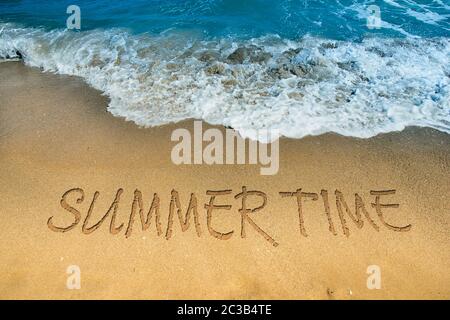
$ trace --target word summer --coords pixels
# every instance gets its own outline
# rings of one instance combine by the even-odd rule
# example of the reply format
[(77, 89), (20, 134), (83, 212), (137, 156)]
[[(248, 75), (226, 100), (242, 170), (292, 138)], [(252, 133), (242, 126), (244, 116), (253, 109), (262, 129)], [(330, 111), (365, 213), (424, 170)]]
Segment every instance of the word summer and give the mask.
[[(90, 222), (100, 194), (97, 190), (93, 195), (81, 228), (83, 234), (90, 234), (96, 231), (109, 217), (109, 232), (114, 235), (119, 234), (123, 229), (126, 238), (131, 237), (137, 216), (138, 214), (142, 231), (147, 231), (153, 219), (158, 237), (163, 235), (168, 241), (174, 234), (174, 216), (177, 214), (182, 233), (189, 229), (192, 216), (194, 223), (194, 227), (198, 237), (202, 237), (204, 224), (210, 236), (222, 240), (227, 240), (235, 236), (235, 230), (228, 230), (224, 233), (214, 222), (214, 216), (222, 210), (231, 210), (233, 205), (226, 202), (226, 195), (239, 205), (237, 212), (240, 219), (240, 237), (245, 239), (249, 228), (253, 230), (273, 246), (278, 246), (278, 241), (254, 221), (255, 213), (263, 210), (269, 201), (266, 193), (256, 190), (250, 190), (244, 185), (237, 194), (230, 190), (206, 190), (207, 201), (200, 206), (205, 209), (206, 217), (202, 218), (200, 214), (198, 196), (193, 192), (186, 207), (181, 204), (179, 193), (175, 190), (171, 190), (167, 222), (164, 233), (161, 219), (160, 196), (155, 192), (146, 212), (142, 192), (135, 189), (129, 213), (125, 222), (117, 224), (119, 207), (124, 189), (118, 189), (111, 204), (104, 215), (97, 222)], [(350, 232), (346, 216), (359, 228), (363, 228), (365, 221), (375, 230), (379, 231), (381, 226), (390, 230), (403, 232), (411, 230), (411, 225), (401, 226), (395, 226), (386, 221), (384, 214), (385, 210), (399, 208), (399, 204), (387, 203), (383, 197), (395, 195), (396, 190), (369, 191), (373, 199), (370, 204), (377, 216), (378, 224), (371, 216), (361, 196), (354, 194), (354, 210), (351, 210), (342, 192), (335, 190), (334, 197), (340, 227), (344, 235), (349, 236)], [(305, 192), (301, 190), (279, 192), (278, 197), (290, 199), (298, 217), (299, 234), (304, 237), (308, 236), (305, 220), (307, 213), (305, 200), (321, 201), (323, 205), (323, 217), (327, 222), (329, 231), (334, 235), (338, 234), (330, 209), (330, 196), (328, 190), (322, 190), (318, 193)], [(53, 216), (48, 219), (47, 224), (50, 230), (57, 232), (67, 232), (74, 229), (80, 222), (82, 218), (82, 212), (68, 202), (74, 202), (80, 206), (86, 199), (84, 189), (74, 187), (63, 194), (60, 203), (61, 207), (69, 213), (72, 223), (65, 226), (59, 226), (55, 225)], [(249, 203), (255, 204), (250, 208)]]

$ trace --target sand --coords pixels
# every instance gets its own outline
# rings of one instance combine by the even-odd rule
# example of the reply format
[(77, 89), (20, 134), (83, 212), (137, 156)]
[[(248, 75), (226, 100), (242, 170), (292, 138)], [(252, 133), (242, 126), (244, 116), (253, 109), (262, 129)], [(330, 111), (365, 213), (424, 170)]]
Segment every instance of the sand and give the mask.
[[(367, 139), (359, 139), (330, 134), (294, 140), (282, 138), (280, 142), (280, 170), (275, 176), (262, 176), (256, 165), (174, 165), (170, 156), (174, 143), (169, 139), (174, 129), (193, 127), (193, 120), (154, 128), (142, 128), (107, 113), (108, 99), (77, 78), (44, 73), (15, 61), (0, 64), (0, 298), (5, 299), (107, 299), (425, 299), (450, 299), (450, 238), (449, 234), (450, 212), (450, 136), (429, 128), (412, 128)], [(136, 188), (141, 192), (146, 213), (155, 193), (159, 195), (161, 232), (158, 236), (154, 219), (147, 230), (142, 231), (138, 212), (130, 235), (125, 236)], [(247, 215), (274, 241), (270, 242), (244, 219), (245, 238), (241, 237), (241, 199), (235, 197), (244, 187), (266, 193), (268, 203), (262, 210)], [(175, 212), (169, 240), (166, 235), (172, 189), (178, 192), (184, 215), (192, 192), (198, 203), (198, 230), (192, 216), (189, 228), (183, 232)], [(335, 190), (341, 193), (353, 212), (356, 192), (379, 231), (364, 217), (361, 229), (343, 210), (348, 229), (347, 237), (341, 224), (335, 198)], [(211, 224), (213, 230), (223, 233), (234, 231), (229, 239), (217, 239), (208, 228), (205, 206), (211, 200), (206, 190), (232, 190), (229, 194), (217, 196), (214, 203), (232, 205), (231, 210), (213, 210)], [(96, 230), (86, 233), (106, 213), (119, 189), (123, 189), (115, 218), (115, 226), (124, 225), (115, 235), (110, 232), (110, 215)], [(66, 203), (80, 212), (80, 222), (67, 232), (54, 232), (48, 225), (49, 217), (54, 226), (68, 227), (75, 217), (61, 206), (62, 195), (73, 188), (83, 189), (69, 193)], [(300, 225), (296, 199), (292, 197), (283, 198), (279, 192), (294, 192), (300, 188), (306, 193), (316, 193), (318, 200), (303, 200), (303, 233)], [(398, 208), (381, 208), (383, 217), (388, 224), (408, 228), (399, 232), (383, 224), (376, 212), (374, 191), (396, 190), (394, 194), (380, 196), (380, 203), (399, 204)], [(67, 284), (69, 266), (79, 266), (81, 289), (68, 289)], [(371, 266), (379, 266), (379, 288), (369, 289), (367, 282)], [(331, 232), (321, 193), (322, 189), (328, 192), (330, 216), (336, 235)], [(82, 227), (96, 190), (99, 194), (84, 232)], [(248, 207), (257, 207), (262, 199), (249, 196)], [(85, 197), (81, 203), (74, 202), (82, 191)]]

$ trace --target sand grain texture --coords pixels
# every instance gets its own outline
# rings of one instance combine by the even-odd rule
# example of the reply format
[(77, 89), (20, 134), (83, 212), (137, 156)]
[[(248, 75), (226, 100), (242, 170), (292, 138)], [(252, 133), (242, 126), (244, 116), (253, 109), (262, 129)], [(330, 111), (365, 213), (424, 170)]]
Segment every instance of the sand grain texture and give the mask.
[[(175, 166), (170, 159), (172, 130), (179, 127), (192, 128), (192, 121), (145, 130), (111, 115), (106, 110), (108, 99), (76, 78), (46, 74), (18, 63), (0, 63), (0, 78), (0, 298), (59, 298), (218, 299), (341, 299), (450, 298), (450, 238), (449, 234), (450, 212), (450, 136), (431, 129), (408, 128), (402, 132), (386, 134), (364, 140), (330, 134), (298, 140), (282, 139), (280, 145), (280, 172), (274, 176), (260, 176), (258, 166)], [(53, 215), (55, 224), (68, 225), (74, 220), (60, 205), (61, 196), (68, 190), (75, 187), (84, 189), (86, 199), (77, 206), (84, 219), (95, 191), (100, 192), (92, 218), (94, 223), (106, 212), (119, 188), (124, 190), (118, 209), (117, 224), (128, 222), (134, 189), (140, 189), (147, 209), (156, 191), (160, 197), (163, 235), (157, 236), (154, 223), (143, 233), (137, 216), (131, 237), (125, 238), (125, 227), (116, 235), (109, 234), (109, 219), (96, 231), (88, 235), (82, 233), (80, 224), (67, 233), (52, 232), (47, 226), (47, 220)], [(272, 246), (247, 224), (245, 240), (240, 238), (240, 201), (233, 198), (243, 187), (266, 192), (268, 199), (267, 207), (250, 217), (279, 243), (278, 247)], [(177, 189), (185, 209), (192, 191), (197, 195), (202, 236), (198, 238), (192, 221), (187, 232), (183, 232), (175, 215), (171, 240), (165, 238), (171, 189)], [(336, 189), (342, 192), (353, 211), (355, 193), (359, 193), (380, 231), (375, 231), (366, 220), (361, 230), (346, 215), (350, 236), (345, 236), (340, 225), (334, 195)], [(299, 188), (320, 195), (321, 189), (329, 191), (331, 215), (337, 234), (330, 233), (322, 202), (309, 200), (304, 203), (306, 238), (300, 234), (297, 207), (294, 198), (280, 198), (279, 191), (294, 191)], [(231, 211), (215, 211), (213, 226), (222, 232), (235, 231), (230, 240), (219, 240), (209, 235), (204, 204), (209, 201), (206, 190), (233, 189), (233, 194), (217, 198), (217, 204), (231, 204)], [(395, 232), (381, 226), (371, 203), (375, 199), (369, 191), (395, 189), (396, 194), (385, 199), (401, 206), (386, 212), (386, 220), (395, 225), (413, 225), (409, 232)], [(379, 265), (382, 273), (382, 289), (370, 291), (366, 286), (368, 265)], [(66, 289), (66, 267), (77, 264), (81, 269), (81, 290)]]

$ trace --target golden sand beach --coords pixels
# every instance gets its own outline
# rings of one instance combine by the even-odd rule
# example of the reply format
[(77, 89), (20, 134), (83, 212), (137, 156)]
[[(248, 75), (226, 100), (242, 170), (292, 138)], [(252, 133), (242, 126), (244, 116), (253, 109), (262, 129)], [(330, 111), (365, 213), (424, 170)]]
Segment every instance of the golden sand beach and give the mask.
[[(366, 139), (358, 139), (331, 134), (295, 139), (281, 138), (279, 173), (272, 176), (263, 176), (256, 165), (175, 165), (171, 160), (171, 133), (177, 128), (193, 129), (193, 120), (154, 128), (141, 128), (107, 112), (108, 99), (78, 78), (44, 73), (16, 61), (0, 63), (0, 241), (0, 299), (88, 299), (392, 299), (450, 299), (450, 201), (450, 135), (427, 128), (411, 128)], [(243, 186), (248, 191), (260, 191), (266, 198), (266, 205), (260, 211), (241, 213)], [(189, 224), (181, 224), (176, 209), (170, 216), (170, 203), (176, 204), (177, 195), (184, 215), (193, 196), (196, 201), (197, 216), (192, 210)], [(154, 211), (148, 229), (142, 230), (138, 207), (146, 214), (156, 194), (159, 201), (159, 225)], [(77, 265), (81, 272), (81, 289), (67, 289), (67, 267)], [(370, 266), (378, 266), (381, 273), (380, 289), (368, 288)], [(223, 191), (213, 199), (215, 205), (230, 205), (229, 210), (213, 209), (208, 217), (206, 205), (211, 203), (213, 191)], [(264, 196), (248, 196), (247, 208), (258, 208)], [(116, 197), (117, 208), (102, 220)], [(362, 218), (354, 223), (355, 201)], [(300, 196), (301, 212), (298, 207), (296, 191)]]

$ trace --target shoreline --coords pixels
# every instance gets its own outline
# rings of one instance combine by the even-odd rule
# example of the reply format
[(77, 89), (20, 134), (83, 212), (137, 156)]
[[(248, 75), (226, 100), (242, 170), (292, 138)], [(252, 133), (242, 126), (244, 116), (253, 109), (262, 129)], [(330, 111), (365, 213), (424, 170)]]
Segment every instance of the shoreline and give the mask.
[[(450, 208), (447, 197), (450, 192), (450, 178), (444, 174), (450, 170), (450, 135), (432, 129), (412, 127), (366, 139), (346, 137), (331, 133), (299, 139), (281, 138), (279, 172), (273, 176), (261, 176), (257, 165), (174, 165), (171, 160), (171, 133), (178, 128), (193, 129), (193, 120), (152, 128), (143, 128), (113, 116), (106, 109), (108, 99), (75, 77), (44, 73), (16, 62), (0, 63), (0, 193), (0, 230), (4, 235), (0, 248), (4, 253), (0, 261), (0, 297), (6, 299), (92, 298), (181, 299), (394, 299), (448, 299), (450, 254), (447, 249), (449, 242)], [(268, 203), (262, 210), (249, 214), (250, 219), (279, 245), (275, 246), (246, 219), (242, 238), (241, 198), (235, 198), (244, 189), (266, 193)], [(142, 231), (138, 210), (135, 211), (133, 229), (130, 237), (126, 238), (136, 190), (141, 192), (144, 211), (148, 211), (156, 192), (160, 201), (161, 232), (156, 228), (154, 216), (148, 229)], [(183, 232), (176, 211), (169, 229), (170, 204), (173, 190), (177, 191), (184, 216), (192, 193), (197, 196), (198, 225), (192, 213), (189, 227)], [(340, 203), (349, 233), (346, 237), (336, 200), (340, 192), (353, 213), (357, 194), (380, 231), (362, 214), (364, 225), (359, 229)], [(75, 219), (61, 204), (64, 193), (74, 188), (83, 189), (84, 200), (76, 204), (77, 193), (71, 194), (66, 203), (80, 212), (80, 220), (74, 228), (65, 232), (54, 232), (46, 225), (52, 216), (54, 225), (68, 227)], [(217, 197), (215, 205), (232, 205), (230, 210), (214, 210), (210, 226), (220, 234), (234, 233), (227, 239), (219, 239), (210, 231), (206, 206), (210, 200), (207, 191), (233, 191)], [(405, 232), (397, 232), (385, 227), (378, 216), (375, 191), (392, 191), (380, 203), (399, 204), (398, 208), (383, 209), (384, 220), (395, 226), (412, 226)], [(83, 285), (80, 290), (68, 290), (65, 286), (67, 265), (80, 265)], [(382, 271), (382, 286), (379, 291), (366, 288), (367, 267), (378, 264)], [(119, 232), (110, 227), (112, 212), (93, 232), (88, 230), (105, 215), (120, 189), (124, 190), (117, 207), (115, 227), (123, 225)], [(299, 189), (306, 193), (302, 208), (303, 228), (299, 220), (299, 210), (293, 194), (282, 197), (279, 192), (294, 193)], [(83, 225), (96, 192), (100, 192), (90, 218), (83, 233)], [(248, 207), (257, 207), (261, 199), (255, 196), (249, 200)], [(205, 129), (214, 128), (224, 132), (225, 127), (203, 124)], [(329, 212), (323, 200), (324, 189), (328, 196)], [(333, 233), (328, 216), (333, 223)]]
[[(246, 124), (255, 123), (249, 127), (276, 128), (285, 136), (299, 138), (333, 131), (347, 136), (367, 138), (382, 132), (399, 130), (412, 125), (439, 128), (449, 133), (447, 95), (446, 85), (448, 81), (446, 65), (450, 42), (445, 38), (427, 39), (368, 37), (361, 41), (339, 41), (323, 38), (307, 37), (291, 40), (275, 37), (273, 43), (264, 37), (248, 41), (210, 39), (190, 45), (191, 39), (182, 34), (161, 36), (135, 35), (105, 30), (93, 30), (84, 32), (56, 31), (50, 34), (40, 29), (6, 28), (1, 50), (4, 57), (21, 57), (31, 66), (68, 75), (80, 76), (91, 86), (104, 92), (110, 99), (108, 110), (113, 114), (133, 121), (139, 125), (148, 126), (200, 117), (208, 122), (240, 128), (242, 134), (246, 136)], [(90, 39), (98, 39), (91, 44)]]

